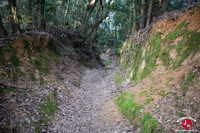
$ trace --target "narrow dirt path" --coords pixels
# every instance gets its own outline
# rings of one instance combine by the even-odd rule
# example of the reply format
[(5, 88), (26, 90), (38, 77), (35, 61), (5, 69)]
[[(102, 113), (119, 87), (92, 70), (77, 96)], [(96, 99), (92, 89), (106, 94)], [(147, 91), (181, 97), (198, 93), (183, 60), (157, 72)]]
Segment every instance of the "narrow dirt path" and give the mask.
[(128, 129), (134, 129), (130, 125), (126, 119), (125, 121), (117, 111), (114, 106), (113, 99), (121, 92), (116, 85), (114, 79), (116, 69), (110, 69), (106, 71), (102, 68), (100, 69), (88, 69), (84, 72), (80, 87), (72, 91), (68, 97), (65, 104), (63, 104), (59, 107), (60, 111), (56, 116), (55, 120), (52, 124), (51, 129), (49, 129), (50, 132), (54, 132), (73, 133), (77, 132), (78, 133), (94, 133), (98, 132), (113, 133), (120, 133), (133, 132)]

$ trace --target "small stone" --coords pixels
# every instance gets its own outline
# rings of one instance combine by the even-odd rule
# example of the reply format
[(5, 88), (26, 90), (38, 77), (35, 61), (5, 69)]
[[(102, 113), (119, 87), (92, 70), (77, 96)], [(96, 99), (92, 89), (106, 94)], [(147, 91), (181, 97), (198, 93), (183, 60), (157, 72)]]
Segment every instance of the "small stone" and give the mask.
[(118, 119), (115, 121), (119, 124), (120, 123), (120, 119)]

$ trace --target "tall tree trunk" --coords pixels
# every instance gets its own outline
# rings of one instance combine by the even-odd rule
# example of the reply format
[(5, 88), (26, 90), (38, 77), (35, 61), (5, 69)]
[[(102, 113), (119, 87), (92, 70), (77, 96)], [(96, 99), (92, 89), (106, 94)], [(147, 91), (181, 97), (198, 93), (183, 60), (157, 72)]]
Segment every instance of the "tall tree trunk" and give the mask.
[(11, 16), (12, 28), (12, 32), (15, 33), (20, 33), (20, 28), (19, 21), (17, 13), (16, 0), (9, 0), (9, 4)]
[(110, 31), (110, 25), (109, 21), (110, 23), (109, 19), (110, 21), (109, 17), (108, 15), (108, 18), (107, 29), (108, 27), (107, 31), (108, 29), (107, 34), (107, 47), (109, 47), (109, 43), (110, 37), (109, 35)]
[(170, 0), (162, 0), (159, 6), (156, 14), (155, 17), (159, 17), (160, 16), (167, 10)]
[(40, 21), (40, 27), (41, 29), (45, 29), (45, 16), (44, 12), (45, 6), (45, 0), (41, 0), (40, 3), (40, 14), (41, 12)]
[(187, 7), (188, 9), (191, 5), (192, 7), (193, 1), (193, 0), (187, 0)]
[(133, 33), (132, 32), (133, 22), (133, 3), (130, 3), (130, 21), (129, 34)]
[(38, 28), (38, 12), (39, 0), (36, 0), (35, 6), (34, 19), (34, 24), (35, 28)]
[(32, 0), (28, 0), (28, 6), (27, 4), (28, 12), (28, 21), (29, 19), (28, 25), (29, 30), (31, 28), (33, 23), (32, 16)]
[(1, 16), (1, 12), (0, 15), (0, 37), (3, 37), (7, 35), (7, 33), (3, 25), (2, 17)]
[(54, 9), (54, 26), (58, 26), (57, 11), (57, 6), (55, 6)]
[(143, 29), (145, 24), (145, 17), (147, 4), (147, 0), (142, 0), (141, 12), (140, 25), (140, 29)]
[(115, 25), (115, 34), (114, 43), (114, 47), (117, 47), (116, 42), (117, 44), (117, 30)]
[(153, 0), (150, 0), (149, 8), (148, 12), (148, 16), (146, 26), (147, 28), (150, 24), (151, 20), (151, 13), (153, 4)]
[(106, 14), (105, 12), (105, 16), (103, 16), (103, 11), (101, 12), (102, 14), (100, 15), (100, 19), (99, 20), (95, 22), (93, 26), (91, 26), (91, 30), (89, 30), (89, 33), (84, 37), (83, 42), (87, 40), (91, 35), (96, 28), (102, 23), (104, 19), (106, 19), (109, 13), (110, 9), (110, 5), (112, 1), (113, 0), (109, 0), (108, 3), (108, 8)]
[(136, 4), (137, 0), (134, 0), (134, 14), (133, 12), (135, 20), (133, 22), (133, 27), (132, 31), (133, 33), (137, 32), (137, 24), (135, 23), (137, 23), (136, 19), (137, 13), (137, 8)]

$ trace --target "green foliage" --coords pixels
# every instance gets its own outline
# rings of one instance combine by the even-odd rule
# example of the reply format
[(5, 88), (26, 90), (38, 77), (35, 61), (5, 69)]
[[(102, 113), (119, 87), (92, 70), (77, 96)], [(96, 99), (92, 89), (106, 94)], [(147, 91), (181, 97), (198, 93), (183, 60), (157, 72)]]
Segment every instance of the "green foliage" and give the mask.
[(107, 66), (111, 64), (112, 64), (113, 61), (111, 60), (107, 60), (104, 62), (105, 66)]
[(200, 48), (200, 42), (199, 44), (200, 40), (200, 33), (195, 32), (191, 32), (193, 33), (190, 33), (190, 37), (188, 39), (186, 43), (186, 47), (183, 52), (182, 55), (182, 57), (180, 61), (179, 60), (179, 64), (180, 64), (191, 55), (192, 55), (191, 60), (199, 50)]
[(3, 94), (4, 93), (4, 89), (0, 87), (0, 94)]
[(26, 49), (30, 46), (30, 42), (25, 38), (22, 39), (23, 43), (24, 49)]
[(123, 114), (128, 119), (136, 125), (141, 127), (141, 132), (143, 133), (147, 133), (156, 132), (157, 127), (160, 125), (155, 119), (151, 117), (149, 112), (147, 112), (143, 117), (141, 114), (140, 110), (151, 101), (153, 100), (152, 98), (148, 98), (144, 105), (139, 105), (139, 104), (134, 102), (135, 98), (135, 95), (130, 92), (125, 92), (123, 93), (114, 100), (116, 101), (114, 101), (117, 106), (118, 110), (122, 112)]
[(66, 87), (66, 90), (67, 94), (70, 94), (69, 88), (68, 90)]
[(26, 96), (26, 92), (22, 90), (20, 93), (22, 96)]
[(81, 83), (81, 80), (79, 79), (76, 80), (72, 83), (77, 87), (79, 87)]
[(117, 85), (121, 85), (123, 80), (123, 76), (121, 75), (115, 77), (115, 82), (116, 80)]
[(144, 106), (148, 105), (150, 102), (154, 100), (153, 98), (149, 97), (149, 99), (148, 97), (144, 103)]
[(141, 44), (137, 44), (139, 45), (137, 51), (137, 56), (136, 54), (134, 61), (135, 59), (134, 64), (133, 70), (134, 70), (132, 77), (132, 80), (134, 80), (136, 84), (138, 80), (141, 79), (142, 73), (142, 71), (140, 67), (141, 67), (142, 63), (142, 54), (143, 50)]
[(16, 76), (23, 77), (25, 76), (25, 74), (21, 69), (17, 69), (16, 72)]
[(179, 117), (185, 117), (186, 115), (182, 112), (180, 112), (178, 113)]
[(156, 63), (160, 53), (161, 49), (160, 43), (162, 42), (161, 35), (159, 33), (155, 33), (155, 37), (150, 38), (149, 40), (149, 44), (150, 48), (146, 51), (145, 57), (146, 67), (145, 67), (143, 72), (141, 76), (142, 76), (141, 79), (143, 79), (147, 77), (155, 68), (157, 66)]
[(111, 64), (112, 64), (113, 61), (111, 60), (106, 60), (104, 63), (104, 70), (107, 70), (111, 68), (107, 67)]
[(131, 71), (133, 70), (128, 70), (127, 75), (126, 73), (126, 78), (129, 79), (131, 74)]
[(4, 58), (5, 60), (4, 55), (4, 49), (2, 48), (0, 48), (0, 62), (3, 63), (4, 63)]
[(89, 68), (92, 69), (93, 67), (93, 66), (90, 61), (84, 61), (83, 64), (84, 66)]
[(141, 129), (141, 133), (152, 133), (156, 132), (156, 128), (160, 125), (155, 119), (151, 117), (149, 112), (147, 112), (144, 116), (143, 118), (139, 118), (138, 121), (139, 125), (142, 125)]
[(20, 62), (16, 54), (16, 49), (11, 47), (8, 47), (4, 50), (11, 52), (11, 55), (9, 60), (12, 66), (18, 67), (20, 64)]
[(37, 80), (34, 74), (33, 73), (29, 73), (31, 74), (29, 75), (31, 80), (34, 81), (36, 81)]
[(44, 84), (44, 80), (42, 76), (40, 76), (39, 81), (40, 79), (40, 84)]
[(158, 95), (159, 95), (163, 97), (167, 96), (166, 95), (166, 90), (159, 89), (161, 90), (158, 91)]
[(146, 92), (147, 94), (147, 90), (144, 90), (139, 93), (139, 97), (142, 97)]
[(11, 87), (7, 88), (8, 87), (4, 88), (1, 88), (0, 86), (0, 94), (4, 93), (5, 92), (10, 92), (17, 93), (17, 90), (15, 88)]
[(126, 117), (128, 119), (131, 121), (132, 121), (140, 115), (141, 106), (140, 105), (135, 103), (134, 101), (135, 97), (132, 93), (128, 92), (126, 92), (122, 94), (115, 99), (115, 102), (118, 107), (118, 108)]
[(188, 71), (190, 72), (181, 79), (186, 80), (182, 83), (181, 87), (184, 93), (185, 94), (188, 90), (189, 86), (193, 85), (192, 84), (193, 79), (194, 80), (197, 75), (197, 73), (193, 73), (192, 71)]
[[(187, 21), (183, 21), (180, 25), (178, 25), (175, 31), (167, 35), (163, 41), (161, 38), (161, 34), (159, 33), (153, 33), (153, 37), (149, 38), (145, 47), (146, 52), (145, 53), (144, 57), (142, 57), (143, 50), (142, 46), (139, 46), (143, 44), (136, 44), (135, 43), (130, 41), (125, 43), (134, 43), (132, 44), (131, 44), (130, 48), (124, 47), (121, 53), (123, 61), (121, 64), (121, 72), (126, 71), (126, 78), (132, 77), (132, 79), (137, 85), (137, 81), (143, 79), (147, 77), (151, 77), (151, 72), (154, 71), (157, 65), (157, 60), (158, 58), (162, 60), (164, 65), (166, 69), (170, 69), (171, 68), (176, 69), (181, 66), (184, 61), (189, 57), (192, 59), (200, 49), (200, 34), (195, 31), (194, 32), (190, 32), (184, 27), (187, 25)], [(165, 46), (162, 46), (162, 49), (160, 44), (165, 41), (172, 42), (179, 36), (183, 36), (183, 40), (180, 41), (178, 45), (174, 45), (170, 44)], [(177, 51), (177, 55), (176, 59), (172, 59), (170, 56), (170, 52), (171, 50), (175, 50)], [(145, 65), (144, 69), (140, 68), (144, 60), (145, 61)], [(164, 96), (162, 92), (160, 93), (163, 97)], [(169, 82), (165, 85), (169, 86)], [(133, 72), (133, 75), (130, 75), (131, 72)], [(128, 71), (125, 70), (128, 69)]]
[[(42, 116), (42, 120), (43, 124), (47, 126), (47, 122), (51, 120), (52, 119), (57, 108), (57, 107), (56, 103), (57, 104), (53, 93), (49, 93), (49, 96), (47, 96), (47, 102), (44, 104), (40, 104), (39, 112)], [(49, 116), (46, 116), (47, 115)]]
[(47, 59), (48, 61), (47, 57), (43, 56), (43, 57), (38, 58), (34, 60), (34, 65), (39, 71), (45, 73), (46, 74), (50, 73), (49, 72), (48, 64)]
[(183, 29), (181, 28), (183, 28), (187, 25), (187, 21), (186, 20), (184, 21), (179, 25), (177, 27), (174, 32), (173, 32), (169, 34), (165, 37), (164, 41), (168, 41), (167, 40), (171, 41), (175, 39), (183, 33)]

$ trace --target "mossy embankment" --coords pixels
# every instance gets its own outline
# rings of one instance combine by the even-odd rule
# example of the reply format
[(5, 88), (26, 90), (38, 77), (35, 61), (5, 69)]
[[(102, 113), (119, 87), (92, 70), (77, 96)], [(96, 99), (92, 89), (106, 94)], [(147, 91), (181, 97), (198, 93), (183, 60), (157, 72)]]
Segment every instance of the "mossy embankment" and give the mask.
[[(173, 16), (173, 13), (160, 20), (153, 25), (150, 32), (142, 31), (131, 36), (124, 44), (121, 50), (120, 63), (120, 71), (116, 75), (116, 81), (118, 85), (129, 83), (133, 84), (133, 87), (128, 88), (128, 90), (116, 98), (115, 102), (117, 107), (128, 119), (141, 128), (140, 132), (164, 132), (160, 129), (162, 124), (162, 128), (169, 123), (165, 124), (154, 114), (152, 114), (153, 110), (158, 110), (158, 103), (164, 99), (167, 99), (168, 95), (176, 97), (179, 92), (186, 98), (193, 94), (187, 93), (192, 86), (198, 84), (197, 80), (199, 75), (197, 72), (195, 75), (194, 71), (199, 71), (193, 67), (199, 66), (200, 60), (199, 56), (200, 44), (200, 27), (198, 23), (199, 19), (200, 7), (195, 7), (178, 16)], [(182, 77), (187, 77), (185, 82)], [(182, 87), (175, 87), (178, 85)], [(196, 82), (192, 84), (195, 80)], [(179, 113), (174, 113), (175, 115)], [(170, 112), (166, 112), (166, 114)]]
[[(58, 104), (63, 101), (57, 97), (61, 95), (66, 98), (70, 93), (70, 89), (80, 87), (81, 79), (81, 70), (86, 67), (91, 68), (96, 67), (98, 62), (98, 53), (92, 44), (87, 44), (81, 45), (70, 38), (79, 39), (76, 35), (56, 29), (50, 29), (55, 31), (51, 33), (45, 32), (32, 32), (21, 35), (14, 40), (11, 38), (9, 42), (1, 45), (0, 50), (0, 94), (2, 99), (0, 100), (1, 106), (0, 113), (11, 113), (12, 116), (1, 115), (6, 120), (5, 125), (0, 128), (0, 132), (6, 132), (19, 130), (25, 132), (47, 132), (49, 123), (52, 121), (57, 110)], [(58, 34), (59, 38), (54, 35), (51, 34)], [(10, 122), (14, 120), (14, 124)]]

